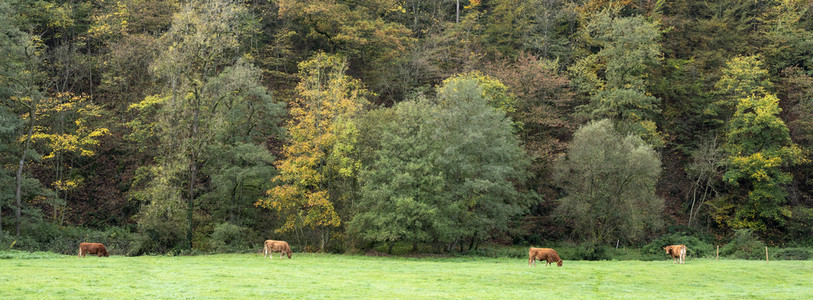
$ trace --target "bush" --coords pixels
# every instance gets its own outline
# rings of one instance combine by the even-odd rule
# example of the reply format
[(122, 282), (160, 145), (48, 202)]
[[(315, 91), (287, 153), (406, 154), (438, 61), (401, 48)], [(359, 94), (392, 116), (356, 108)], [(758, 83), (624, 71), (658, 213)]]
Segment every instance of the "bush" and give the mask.
[(781, 260), (808, 260), (811, 256), (811, 251), (807, 249), (803, 248), (788, 248), (786, 249), (782, 249), (777, 251), (773, 256), (774, 259)]
[[(6, 234), (0, 241), (0, 249), (12, 249), (28, 251), (45, 251), (63, 254), (78, 255), (78, 245), (82, 242), (94, 242), (103, 243), (111, 255), (123, 255), (128, 254), (135, 243), (140, 237), (125, 227), (109, 227), (104, 230), (100, 230), (83, 227), (60, 226), (43, 220), (35, 214), (33, 218), (29, 216), (21, 229), (21, 236), (14, 236)], [(8, 247), (14, 243), (14, 247)]]
[(642, 260), (659, 260), (668, 257), (663, 247), (670, 245), (677, 245), (681, 244), (686, 245), (687, 251), (687, 258), (707, 258), (714, 257), (715, 253), (715, 247), (711, 244), (703, 241), (694, 236), (685, 235), (678, 233), (674, 233), (672, 234), (668, 234), (654, 240), (650, 243), (644, 246), (642, 250)]
[(186, 237), (185, 228), (181, 228), (169, 222), (151, 224), (147, 226), (139, 224), (141, 235), (135, 242), (128, 254), (129, 255), (137, 255), (163, 253), (169, 253), (173, 251), (178, 253), (188, 245), (185, 241)]
[(32, 252), (17, 250), (0, 250), (0, 259), (46, 259), (63, 258), (63, 256), (55, 253), (49, 252), (44, 252), (40, 251)]
[(244, 251), (248, 248), (250, 244), (246, 239), (248, 235), (248, 229), (227, 222), (216, 225), (212, 234), (211, 235), (211, 244), (213, 249), (218, 252), (235, 252)]
[(764, 252), (765, 244), (753, 235), (753, 230), (747, 229), (742, 229), (740, 230), (736, 230), (732, 239), (729, 243), (720, 248), (720, 254), (722, 256), (740, 259), (759, 259), (764, 258)]
[(0, 240), (0, 250), (15, 250), (36, 251), (40, 250), (40, 246), (32, 237), (28, 236), (21, 236), (17, 237), (6, 233)]
[(609, 260), (610, 258), (608, 251), (610, 247), (604, 245), (592, 244), (582, 244), (576, 248), (571, 260), (585, 260), (592, 261), (605, 260)]
[(468, 254), (479, 256), (497, 258), (521, 258), (528, 259), (528, 247), (514, 246), (485, 245), (484, 245), (474, 250), (469, 251)]

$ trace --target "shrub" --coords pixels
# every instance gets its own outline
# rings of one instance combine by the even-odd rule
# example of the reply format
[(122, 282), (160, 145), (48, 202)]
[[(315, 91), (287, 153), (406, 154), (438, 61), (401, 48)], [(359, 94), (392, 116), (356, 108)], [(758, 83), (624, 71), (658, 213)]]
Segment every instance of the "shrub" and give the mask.
[(605, 260), (609, 260), (610, 258), (608, 254), (609, 247), (604, 245), (592, 244), (582, 244), (576, 248), (571, 260), (587, 260), (592, 261)]
[(753, 235), (753, 230), (749, 229), (742, 229), (740, 230), (736, 230), (732, 239), (729, 243), (720, 248), (720, 254), (723, 256), (740, 259), (757, 259), (764, 258), (764, 252), (765, 244)]
[(45, 251), (63, 254), (76, 255), (78, 251), (78, 245), (82, 242), (94, 242), (103, 243), (111, 255), (123, 255), (128, 254), (135, 243), (140, 239), (139, 235), (124, 227), (109, 227), (104, 230), (100, 230), (83, 227), (60, 226), (43, 220), (39, 218), (29, 218), (23, 226), (19, 237), (6, 234), (0, 241), (0, 250), (8, 248), (13, 242), (14, 246), (9, 249), (29, 251)]
[(15, 250), (36, 251), (40, 250), (39, 244), (33, 238), (29, 236), (15, 236), (8, 234), (4, 234), (2, 238), (0, 238), (0, 250)]
[(807, 249), (803, 248), (788, 248), (786, 249), (782, 249), (777, 251), (773, 256), (774, 259), (783, 260), (808, 260), (811, 256), (811, 251)]
[(40, 220), (26, 220), (27, 222), (22, 222), (21, 235), (31, 237), (37, 244), (42, 245), (46, 244), (57, 239), (61, 238), (61, 234), (58, 226), (49, 222)]
[(674, 233), (659, 237), (643, 247), (642, 252), (642, 260), (659, 260), (668, 256), (662, 248), (669, 245), (677, 245), (682, 244), (686, 245), (687, 251), (687, 258), (704, 258), (713, 257), (715, 254), (715, 247), (711, 244), (703, 241), (694, 236), (679, 234), (681, 233)]
[(32, 252), (17, 250), (0, 250), (0, 259), (46, 259), (61, 258), (64, 256), (50, 252), (41, 252), (43, 251)]
[(216, 225), (212, 234), (211, 235), (211, 242), (213, 250), (220, 252), (231, 252), (244, 251), (249, 246), (249, 242), (246, 240), (248, 229), (227, 222)]
[(147, 226), (143, 224), (139, 224), (141, 235), (136, 241), (128, 253), (128, 255), (136, 255), (162, 253), (168, 253), (171, 251), (180, 252), (183, 247), (189, 244), (184, 242), (186, 239), (185, 227), (177, 226), (170, 222), (158, 222), (152, 223)]
[(528, 247), (512, 246), (484, 245), (474, 250), (470, 250), (468, 254), (479, 256), (487, 257), (500, 258), (528, 258)]

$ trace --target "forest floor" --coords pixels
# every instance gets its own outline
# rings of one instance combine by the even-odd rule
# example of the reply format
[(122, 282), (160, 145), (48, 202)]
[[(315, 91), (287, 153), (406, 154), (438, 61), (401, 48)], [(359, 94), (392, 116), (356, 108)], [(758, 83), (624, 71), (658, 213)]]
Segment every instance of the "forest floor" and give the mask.
[(469, 257), (431, 258), (376, 257), (343, 255), (294, 253), (293, 259), (265, 259), (259, 254), (226, 254), (193, 256), (85, 257), (52, 254), (0, 259), (0, 299), (83, 298), (121, 299), (182, 298), (247, 298), (251, 297), (292, 299), (311, 298), (398, 299), (434, 298), (471, 299), (594, 299), (666, 298), (671, 299), (710, 298), (804, 299), (813, 297), (813, 260), (799, 261), (690, 260), (683, 265), (673, 264), (671, 259), (660, 261), (565, 261), (563, 267), (548, 266), (538, 262), (536, 268), (529, 268), (526, 259)]

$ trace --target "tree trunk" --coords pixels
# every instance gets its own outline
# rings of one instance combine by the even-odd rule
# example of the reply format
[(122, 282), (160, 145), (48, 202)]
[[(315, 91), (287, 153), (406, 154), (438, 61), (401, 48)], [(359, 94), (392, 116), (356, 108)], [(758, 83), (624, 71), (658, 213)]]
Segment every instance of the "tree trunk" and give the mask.
[[(15, 193), (16, 205), (16, 235), (20, 237), (21, 231), (21, 196), (22, 174), (27, 153), (30, 147), (30, 144), (33, 133), (34, 123), (36, 116), (36, 102), (32, 101), (31, 106), (31, 110), (30, 115), (28, 136), (20, 158), (16, 175), (16, 189)], [(0, 229), (0, 235), (3, 233)]]
[(193, 218), (194, 204), (194, 183), (196, 179), (197, 166), (194, 161), (196, 156), (193, 152), (192, 157), (192, 161), (190, 168), (190, 177), (188, 191), (189, 194), (187, 218), (188, 224), (187, 238), (188, 248), (190, 251), (192, 248)]
[(458, 0), (456, 2), (456, 23), (459, 23), (460, 7), (460, 1)]
[(458, 244), (459, 238), (460, 237), (456, 237), (453, 242), (449, 245), (448, 252), (452, 252), (454, 251), (454, 247)]
[(412, 27), (413, 32), (418, 32), (418, 0), (414, 0), (413, 3), (413, 29)]
[(238, 187), (239, 187), (239, 184), (235, 184), (232, 190), (231, 197), (231, 204), (229, 208), (229, 222), (234, 225), (238, 225), (236, 222), (235, 215), (235, 211), (237, 204), (236, 196)]
[(192, 130), (192, 146), (190, 164), (190, 178), (188, 192), (189, 199), (188, 202), (188, 210), (187, 214), (188, 220), (188, 226), (187, 236), (188, 248), (191, 252), (192, 246), (193, 220), (194, 206), (194, 188), (197, 172), (197, 162), (198, 150), (197, 139), (199, 138), (198, 131), (200, 108), (200, 100), (197, 95), (197, 91), (195, 91), (196, 97), (194, 111), (194, 118)]
[(320, 240), (320, 252), (323, 253), (325, 252), (325, 248), (327, 237), (327, 229), (323, 229), (322, 231), (321, 229)]

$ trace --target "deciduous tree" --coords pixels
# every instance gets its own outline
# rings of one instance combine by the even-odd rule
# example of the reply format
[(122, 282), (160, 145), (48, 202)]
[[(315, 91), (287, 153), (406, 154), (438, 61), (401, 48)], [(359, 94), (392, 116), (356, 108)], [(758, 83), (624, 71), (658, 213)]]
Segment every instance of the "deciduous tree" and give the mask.
[(655, 147), (662, 147), (664, 142), (662, 135), (657, 129), (655, 122), (656, 115), (660, 112), (658, 99), (647, 92), (645, 79), (660, 59), (661, 49), (657, 42), (660, 37), (659, 24), (655, 21), (651, 21), (641, 16), (620, 17), (618, 8), (602, 10), (592, 16), (581, 32), (586, 47), (600, 49), (596, 52), (579, 60), (570, 68), (574, 84), (579, 91), (589, 96), (590, 102), (580, 108), (585, 114), (594, 120), (606, 118), (612, 119), (621, 132), (633, 132)]
[(801, 149), (792, 142), (787, 126), (779, 117), (780, 110), (778, 97), (771, 93), (772, 84), (768, 79), (768, 72), (762, 68), (762, 63), (757, 56), (737, 56), (732, 59), (722, 71), (723, 75), (715, 86), (720, 99), (717, 103), (724, 113), (728, 108), (734, 109), (727, 118), (722, 149), (726, 154), (726, 171), (723, 179), (734, 188), (729, 196), (717, 199), (714, 204), (715, 208), (714, 215), (716, 221), (721, 225), (737, 229), (743, 228), (752, 229), (763, 234), (771, 227), (783, 225), (785, 220), (791, 215), (785, 199), (787, 194), (782, 186), (790, 182), (791, 176), (782, 170), (782, 166), (789, 166), (803, 161)]
[(331, 229), (341, 226), (343, 221), (338, 208), (352, 191), (352, 183), (349, 187), (338, 184), (343, 181), (353, 181), (360, 166), (353, 156), (354, 151), (356, 130), (353, 122), (367, 102), (365, 98), (366, 92), (359, 81), (346, 75), (347, 61), (340, 56), (321, 53), (299, 65), (301, 82), (297, 85), (297, 99), (291, 106), (289, 112), (293, 118), (287, 124), (289, 140), (282, 150), (283, 159), (274, 164), (280, 173), (272, 180), (279, 184), (268, 192), (268, 197), (258, 200), (256, 204), (277, 211), (284, 220), (283, 226), (276, 232), (294, 232), (301, 235), (303, 229), (311, 229), (318, 234), (320, 243), (319, 248), (323, 252), (330, 239)]
[(361, 200), (356, 206), (356, 216), (351, 223), (352, 230), (366, 240), (383, 242), (412, 241), (414, 250), (418, 242), (437, 241), (449, 252), (467, 240), (470, 249), (489, 236), (492, 230), (506, 230), (509, 220), (526, 209), (529, 203), (518, 191), (518, 184), (524, 181), (528, 161), (514, 133), (513, 124), (503, 111), (511, 101), (499, 100), (501, 94), (489, 89), (501, 86), (498, 81), (463, 77), (454, 77), (438, 88), (438, 97), (434, 101), (420, 99), (397, 105), (380, 116), (384, 122), (377, 140), (373, 161), (365, 168)]
[[(135, 123), (141, 131), (135, 138), (146, 138), (143, 134), (153, 132), (157, 137), (160, 146), (155, 165), (144, 172), (149, 178), (143, 190), (135, 195), (149, 203), (142, 208), (139, 219), (142, 225), (154, 225), (158, 228), (178, 228), (179, 210), (186, 209), (186, 245), (191, 248), (194, 229), (193, 219), (198, 196), (210, 190), (208, 186), (199, 186), (202, 178), (212, 174), (201, 174), (200, 170), (209, 162), (214, 161), (209, 147), (223, 143), (230, 147), (239, 141), (250, 141), (255, 133), (253, 129), (258, 123), (257, 118), (264, 115), (271, 116), (275, 114), (269, 93), (259, 82), (259, 72), (242, 52), (242, 35), (253, 34), (250, 21), (253, 17), (243, 5), (228, 1), (210, 0), (186, 4), (173, 18), (172, 26), (160, 39), (161, 49), (152, 66), (153, 72), (162, 81), (163, 94), (146, 97), (142, 103), (133, 107), (158, 108), (155, 114), (157, 122), (146, 120)], [(229, 134), (237, 136), (228, 143)], [(185, 192), (179, 186), (184, 180)], [(176, 197), (186, 197), (185, 202)], [(164, 225), (163, 220), (172, 221)], [(164, 189), (169, 191), (158, 195)]]
[[(29, 33), (23, 32), (17, 25), (23, 22), (14, 16), (17, 11), (9, 2), (2, 2), (0, 6), (0, 49), (4, 54), (0, 58), (0, 65), (4, 65), (0, 73), (0, 113), (2, 117), (0, 124), (0, 142), (6, 139), (15, 140), (4, 145), (0, 144), (1, 152), (11, 152), (19, 159), (12, 164), (16, 166), (14, 191), (16, 224), (16, 234), (20, 236), (22, 223), (21, 217), (23, 185), (26, 180), (24, 172), (24, 167), (27, 159), (40, 157), (32, 148), (32, 136), (37, 125), (37, 111), (39, 102), (43, 97), (41, 84), (44, 80), (43, 75), (39, 69), (41, 65), (42, 45), (37, 37)], [(0, 220), (0, 235), (4, 234), (2, 228), (2, 220)], [(2, 208), (2, 196), (0, 196), (0, 211)], [(35, 188), (41, 188), (38, 181)]]
[(584, 125), (575, 133), (566, 156), (557, 162), (556, 180), (565, 193), (556, 212), (566, 225), (572, 228), (574, 233), (580, 240), (589, 244), (603, 243), (620, 239), (635, 241), (641, 239), (644, 233), (657, 229), (661, 224), (660, 216), (663, 209), (663, 200), (655, 194), (655, 185), (661, 171), (661, 164), (656, 152), (639, 137), (633, 134), (624, 135), (616, 131), (612, 121), (606, 119)]
[(733, 211), (717, 210), (717, 219), (729, 227), (737, 229), (744, 228), (752, 229), (763, 233), (774, 225), (783, 225), (785, 220), (790, 216), (790, 210), (786, 203), (787, 194), (783, 186), (791, 181), (790, 174), (782, 170), (782, 167), (804, 161), (801, 149), (792, 142), (786, 124), (778, 117), (779, 111), (778, 98), (770, 94), (765, 96), (751, 96), (738, 100), (735, 113), (727, 125), (725, 150), (727, 155), (727, 169), (723, 180), (735, 187), (735, 195), (730, 199)]

